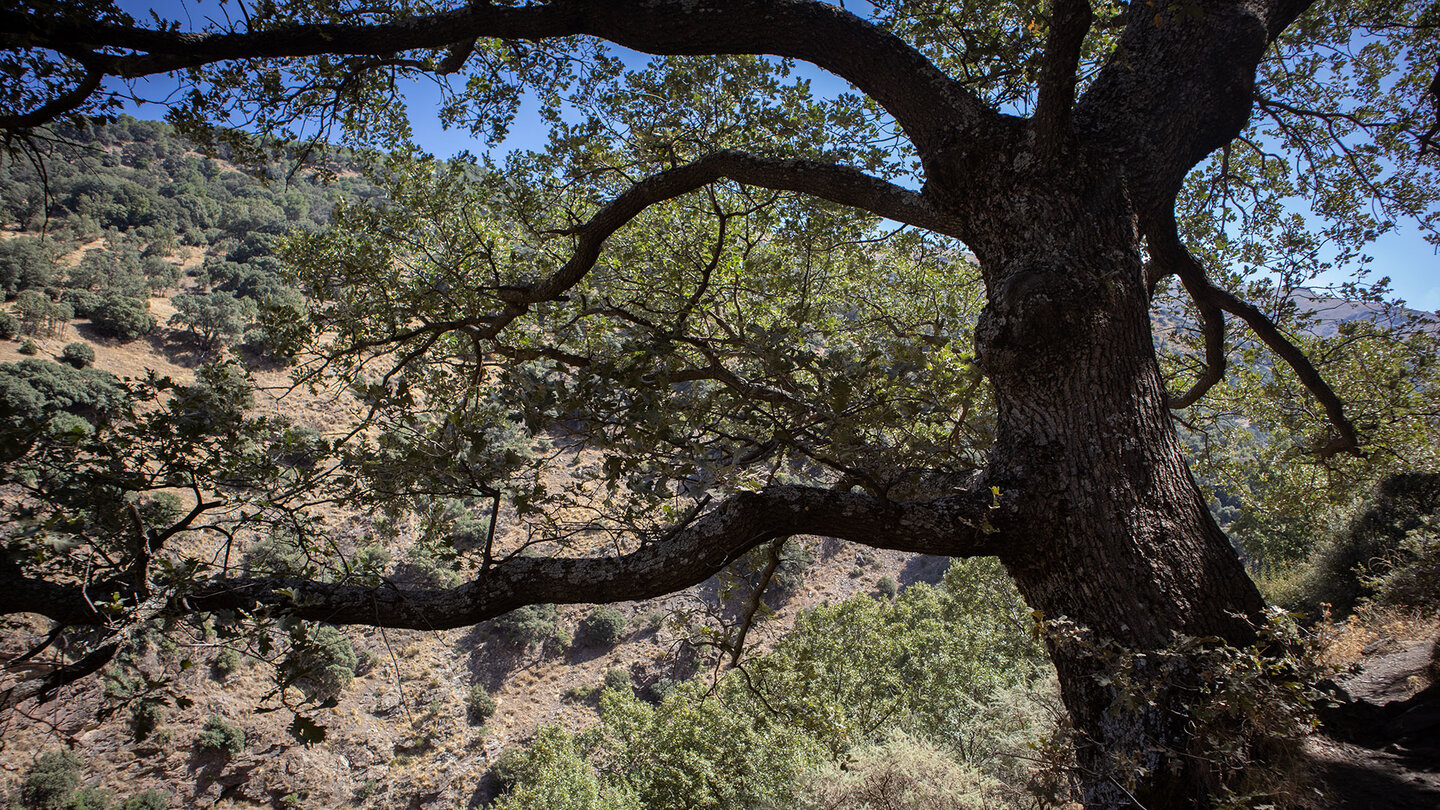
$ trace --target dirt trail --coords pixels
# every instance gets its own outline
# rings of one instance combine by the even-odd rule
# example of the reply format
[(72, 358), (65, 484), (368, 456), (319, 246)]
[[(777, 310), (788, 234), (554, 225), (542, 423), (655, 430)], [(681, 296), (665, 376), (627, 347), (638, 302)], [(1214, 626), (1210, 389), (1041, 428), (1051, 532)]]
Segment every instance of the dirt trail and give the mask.
[(1337, 680), (1343, 703), (1322, 713), (1323, 732), (1314, 739), (1312, 751), (1327, 799), (1322, 806), (1330, 810), (1435, 810), (1440, 807), (1440, 683), (1435, 679), (1439, 636), (1416, 641), (1392, 642), (1366, 659), (1360, 671)]

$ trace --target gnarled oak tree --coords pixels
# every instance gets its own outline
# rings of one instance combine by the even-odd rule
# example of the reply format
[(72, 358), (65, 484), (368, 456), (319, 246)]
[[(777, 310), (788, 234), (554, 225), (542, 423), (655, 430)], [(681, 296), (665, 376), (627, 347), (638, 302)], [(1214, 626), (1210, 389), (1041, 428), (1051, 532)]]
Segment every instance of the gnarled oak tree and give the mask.
[[(124, 80), (170, 73), (194, 92), (174, 102), (170, 119), (193, 130), (239, 122), (286, 140), (343, 135), (389, 147), (408, 136), (398, 80), (425, 76), (441, 83), (444, 119), (497, 139), (527, 96), (553, 123), (546, 150), (514, 156), (502, 172), (397, 159), (386, 167), (392, 203), (348, 210), (332, 233), (294, 241), (289, 254), (313, 300), (311, 379), (343, 379), (366, 407), (360, 428), (296, 464), (283, 436), (267, 450), (205, 403), (225, 386), (182, 391), (162, 410), (139, 408), (87, 439), (36, 433), (22, 462), (38, 495), (88, 457), (93, 479), (128, 468), (134, 480), (110, 485), (119, 518), (68, 530), (107, 553), (84, 568), (41, 554), (7, 556), (0, 570), (0, 611), (40, 613), (65, 626), (100, 629), (93, 653), (47, 683), (93, 670), (137, 619), (221, 610), (272, 611), (329, 622), (440, 629), (471, 624), (535, 602), (606, 602), (660, 595), (703, 580), (757, 545), (803, 533), (931, 554), (999, 556), (1033, 608), (1135, 652), (1164, 648), (1178, 634), (1246, 644), (1264, 604), (1187, 470), (1170, 411), (1193, 404), (1224, 374), (1227, 318), (1238, 319), (1306, 384), (1329, 422), (1309, 451), (1327, 458), (1361, 444), (1337, 397), (1264, 310), (1237, 296), (1241, 267), (1308, 273), (1326, 256), (1348, 259), (1401, 215), (1432, 219), (1434, 11), (1420, 3), (1234, 0), (1158, 3), (745, 0), (555, 0), (551, 2), (231, 3), (224, 19), (137, 21), (103, 2), (25, 2), (1, 12), (0, 126), (13, 136), (113, 105)], [(229, 537), (264, 519), (304, 529), (297, 492), (378, 509), (445, 496), (487, 505), (546, 553), (499, 553), (493, 523), (455, 587), (399, 586), (344, 574), (244, 572), (225, 562), (161, 565), (180, 538), (201, 531)], [(1081, 645), (1052, 642), (1052, 654), (1081, 740), (1077, 754), (1087, 807), (1190, 807), (1208, 790), (1185, 750), (1184, 676), (1146, 702), (1119, 701)], [(1206, 348), (1197, 381), (1168, 393), (1151, 330), (1152, 297), (1176, 278), (1195, 305)], [(192, 509), (157, 527), (126, 511), (122, 489), (191, 488)], [(816, 96), (793, 66), (803, 62), (849, 82), (850, 91)], [(599, 450), (592, 472), (559, 483), (543, 471)], [(970, 347), (964, 289), (984, 289)], [(135, 451), (157, 423), (173, 454)], [(1313, 230), (1285, 213), (1303, 199), (1320, 215)], [(905, 226), (886, 240), (880, 218)]]

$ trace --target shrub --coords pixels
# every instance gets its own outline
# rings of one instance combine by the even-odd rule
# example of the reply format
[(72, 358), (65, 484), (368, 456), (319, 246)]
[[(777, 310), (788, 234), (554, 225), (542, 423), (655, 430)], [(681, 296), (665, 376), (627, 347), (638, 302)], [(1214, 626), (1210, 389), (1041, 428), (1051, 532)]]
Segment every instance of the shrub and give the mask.
[(626, 619), (623, 613), (617, 609), (609, 606), (599, 606), (586, 615), (580, 623), (577, 638), (582, 644), (589, 646), (611, 647), (623, 637), (626, 627)]
[(67, 303), (71, 306), (75, 316), (81, 318), (91, 318), (104, 300), (104, 296), (100, 293), (87, 289), (81, 289), (67, 288), (61, 292), (61, 300)]
[(774, 573), (774, 583), (784, 595), (791, 594), (800, 587), (806, 573), (813, 563), (815, 558), (810, 546), (803, 542), (793, 540), (784, 544), (780, 554), (780, 561)]
[[(535, 740), (523, 754), (512, 758), (505, 775), (511, 791), (492, 806), (496, 810), (637, 810), (641, 806), (633, 791), (623, 784), (607, 784), (584, 755), (582, 747), (574, 735), (554, 725), (541, 728)], [(499, 762), (492, 772), (500, 782)]]
[(830, 762), (805, 774), (796, 806), (803, 809), (881, 807), (891, 810), (969, 810), (993, 806), (998, 785), (972, 768), (960, 764), (934, 745), (902, 734), (898, 734), (887, 741), (859, 747), (851, 752), (844, 764)]
[(243, 751), (246, 740), (245, 732), (237, 725), (218, 715), (211, 715), (196, 740), (195, 746), (200, 752), (230, 756), (237, 755)]
[[(767, 587), (767, 595), (782, 602), (792, 596), (803, 582), (805, 574), (814, 561), (814, 553), (808, 545), (802, 541), (793, 539), (783, 543), (780, 548), (778, 561)], [(758, 583), (760, 574), (769, 566), (773, 546), (762, 546), (751, 551), (743, 559), (739, 569), (753, 583)]]
[(0, 339), (8, 340), (13, 338), (19, 334), (20, 328), (20, 321), (14, 314), (7, 310), (0, 310)]
[(27, 773), (21, 785), (21, 803), (28, 810), (63, 810), (66, 801), (78, 786), (83, 763), (79, 757), (69, 750), (60, 749), (47, 752), (39, 756), (35, 763)]
[(65, 810), (109, 810), (111, 798), (109, 791), (98, 788), (86, 788), (75, 791), (67, 798), (64, 805)]
[(280, 666), (284, 682), (298, 687), (312, 699), (322, 701), (331, 700), (338, 697), (354, 678), (358, 659), (347, 637), (335, 627), (301, 622), (291, 628), (292, 648)]
[(392, 562), (390, 552), (382, 545), (378, 543), (372, 543), (357, 548), (349, 563), (350, 578), (376, 583), (389, 571)]
[(675, 692), (676, 684), (672, 679), (661, 677), (644, 688), (642, 698), (648, 702), (659, 705)]
[(148, 790), (127, 799), (121, 806), (121, 810), (166, 810), (170, 807), (169, 794), (159, 790)]
[(305, 426), (288, 426), (277, 435), (270, 448), (270, 455), (282, 466), (312, 469), (329, 450), (329, 446), (318, 429)]
[(555, 637), (557, 633), (558, 612), (554, 604), (537, 604), (519, 608), (493, 620), (492, 627), (507, 641), (528, 646)]
[(482, 685), (477, 684), (472, 686), (469, 692), (466, 704), (467, 716), (470, 722), (476, 726), (482, 724), (491, 717), (496, 709), (496, 701)]
[(32, 340), (26, 339), (20, 346), (17, 351), (23, 355), (31, 356), (38, 355), (40, 350), (38, 345)]
[(648, 611), (642, 616), (640, 622), (645, 631), (651, 633), (656, 633), (662, 628), (666, 619), (669, 614), (664, 609), (656, 608)]
[(77, 369), (85, 368), (93, 363), (95, 358), (95, 352), (89, 344), (80, 342), (72, 342), (64, 346), (60, 355), (61, 361)]
[(306, 548), (294, 532), (283, 528), (277, 528), (266, 538), (253, 543), (247, 548), (241, 558), (242, 566), (254, 575), (285, 577), (305, 576), (313, 566)]
[(104, 298), (91, 313), (91, 324), (97, 332), (124, 341), (133, 340), (152, 331), (156, 324), (154, 317), (149, 313), (149, 301), (118, 295), (109, 295)]
[(421, 584), (431, 588), (443, 589), (455, 587), (462, 582), (462, 577), (455, 567), (458, 557), (454, 549), (442, 542), (421, 539), (411, 545), (407, 552), (403, 573)]
[(876, 585), (877, 592), (881, 595), (887, 598), (894, 598), (898, 592), (898, 583), (891, 577), (887, 576), (880, 579)]
[(634, 688), (632, 676), (627, 670), (619, 668), (611, 668), (605, 673), (603, 684), (604, 690), (615, 690), (627, 694), (633, 694)]
[(255, 300), (244, 298), (238, 298), (230, 292), (213, 292), (208, 294), (181, 293), (172, 298), (171, 302), (178, 312), (170, 318), (170, 323), (184, 326), (199, 342), (202, 350), (208, 352), (220, 347), (228, 346), (242, 338), (246, 327), (256, 317), (257, 307)]
[(1422, 527), (1409, 531), (1393, 553), (1387, 558), (1376, 573), (1366, 578), (1363, 583), (1374, 592), (1374, 601), (1388, 605), (1432, 610), (1440, 606), (1440, 519), (1427, 518)]
[(238, 650), (231, 648), (224, 648), (217, 655), (212, 663), (212, 669), (218, 678), (225, 679), (239, 671), (243, 663), (243, 657)]
[(0, 364), (0, 461), (16, 458), (43, 434), (62, 439), (75, 437), (88, 431), (89, 424), (100, 421), (124, 400), (126, 393), (113, 375), (92, 368), (80, 369), (36, 359), (28, 359), (15, 363)]
[(528, 762), (527, 751), (523, 748), (513, 746), (502, 751), (491, 767), (489, 772), (497, 787), (501, 792), (506, 792), (512, 789), (520, 778)]

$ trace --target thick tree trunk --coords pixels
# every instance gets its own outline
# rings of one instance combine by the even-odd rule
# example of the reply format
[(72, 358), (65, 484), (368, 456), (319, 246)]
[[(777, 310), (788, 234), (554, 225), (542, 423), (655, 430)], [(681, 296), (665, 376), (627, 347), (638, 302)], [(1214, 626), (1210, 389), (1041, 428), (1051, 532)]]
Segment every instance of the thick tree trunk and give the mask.
[(1002, 558), (1029, 603), (1047, 619), (1065, 618), (1087, 630), (1086, 640), (1050, 640), (1066, 703), (1080, 736), (1077, 753), (1086, 806), (1164, 808), (1204, 805), (1205, 783), (1184, 751), (1187, 719), (1176, 688), (1161, 689), (1152, 703), (1119, 701), (1116, 689), (1095, 677), (1102, 666), (1095, 644), (1113, 644), (1140, 653), (1169, 646), (1178, 633), (1247, 642), (1263, 603), (1228, 540), (1215, 524), (1187, 468), (1166, 404), (1167, 396), (1154, 354), (1135, 218), (1118, 183), (1084, 197), (1028, 196), (1029, 217), (1009, 223), (979, 252), (990, 296), (976, 336), (981, 361), (993, 384), (998, 408), (998, 433), (988, 479), (1006, 495), (1003, 533), (1014, 540)]

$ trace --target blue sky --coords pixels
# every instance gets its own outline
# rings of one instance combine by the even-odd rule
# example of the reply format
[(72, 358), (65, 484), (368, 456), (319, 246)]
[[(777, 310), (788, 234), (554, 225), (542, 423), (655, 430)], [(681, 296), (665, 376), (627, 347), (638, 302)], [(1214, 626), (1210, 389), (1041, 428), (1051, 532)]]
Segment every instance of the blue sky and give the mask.
[[(1425, 242), (1414, 226), (1402, 222), (1399, 229), (1380, 238), (1365, 251), (1375, 258), (1372, 277), (1389, 276), (1395, 294), (1414, 308), (1432, 311), (1440, 310), (1440, 258), (1433, 247)], [(442, 129), (436, 116), (427, 114), (426, 110), (438, 108), (438, 93), (430, 83), (411, 83), (406, 94), (411, 109), (414, 138), (421, 147), (441, 157), (449, 157), (463, 150), (476, 151), (477, 146), (466, 132)], [(147, 19), (152, 8), (168, 18), (193, 21), (198, 28), (207, 14), (219, 16), (221, 5), (215, 0), (164, 0), (160, 2), (142, 2), (138, 0), (119, 0), (119, 5), (139, 19)], [(506, 141), (496, 151), (502, 153), (510, 150), (539, 147), (545, 140), (545, 128), (532, 106), (522, 110)], [(816, 92), (823, 94), (848, 89), (844, 82), (829, 75), (816, 72), (811, 74)], [(139, 94), (153, 98), (163, 98), (172, 83), (160, 77), (139, 88)], [(140, 118), (162, 118), (165, 109), (158, 105), (131, 106), (128, 112)], [(1347, 272), (1342, 270), (1323, 280), (1338, 283), (1346, 280)], [(862, 0), (851, 0), (848, 6), (857, 11), (869, 6)]]

